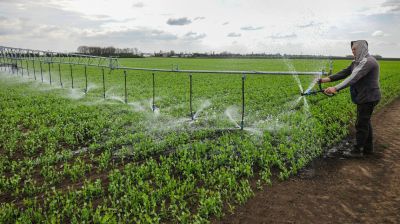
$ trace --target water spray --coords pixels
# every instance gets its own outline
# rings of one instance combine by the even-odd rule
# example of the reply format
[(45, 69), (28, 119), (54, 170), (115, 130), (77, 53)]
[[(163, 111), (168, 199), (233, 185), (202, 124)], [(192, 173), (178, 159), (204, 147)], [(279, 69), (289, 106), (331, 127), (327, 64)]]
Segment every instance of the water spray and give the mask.
[[(302, 93), (299, 95), (304, 96), (315, 95), (319, 93), (322, 93), (327, 96), (331, 97), (335, 95), (336, 94), (329, 94), (325, 93), (325, 89), (322, 88), (322, 83), (320, 78), (317, 82), (318, 84), (318, 89), (314, 90), (310, 89), (304, 92), (300, 92)], [(324, 70), (323, 69), (322, 74), (324, 74)]]
[[(35, 66), (35, 61), (40, 63), (40, 71), (42, 83), (44, 82), (42, 63), (47, 63), (49, 67), (49, 71), (50, 85), (52, 81), (51, 67), (55, 68), (53, 63), (59, 64), (58, 66), (60, 85), (63, 86), (61, 68), (61, 64), (70, 65), (71, 86), (73, 90), (74, 86), (74, 81), (72, 65), (84, 66), (85, 78), (85, 86), (84, 93), (87, 94), (89, 90), (88, 81), (87, 67), (94, 67), (102, 69), (103, 87), (103, 99), (106, 95), (104, 69), (109, 67), (109, 75), (113, 70), (124, 71), (125, 99), (120, 99), (121, 102), (128, 103), (127, 82), (127, 71), (144, 71), (174, 73), (189, 74), (190, 114), (192, 120), (195, 120), (197, 115), (202, 109), (199, 109), (194, 115), (193, 106), (193, 89), (192, 74), (208, 74), (218, 75), (222, 74), (237, 75), (242, 74), (242, 97), (241, 120), (240, 125), (237, 123), (239, 119), (235, 119), (236, 129), (247, 130), (244, 126), (245, 106), (245, 85), (246, 75), (264, 75), (268, 76), (273, 75), (292, 75), (295, 79), (301, 90), (301, 96), (314, 95), (318, 93), (324, 93), (325, 95), (332, 96), (333, 94), (325, 94), (319, 80), (318, 85), (319, 89), (311, 90), (316, 83), (315, 80), (306, 91), (303, 90), (298, 75), (317, 76), (326, 75), (325, 71), (312, 72), (300, 71), (295, 71), (294, 67), (285, 58), (285, 62), (291, 71), (238, 71), (204, 70), (180, 70), (177, 64), (172, 64), (171, 69), (123, 67), (119, 65), (117, 58), (107, 57), (100, 57), (89, 55), (62, 53), (17, 48), (5, 47), (0, 46), (0, 54), (3, 62), (9, 62), (8, 66), (13, 75), (21, 70), (21, 75), (24, 75), (23, 61), (25, 59), (27, 72), (29, 77), (29, 59), (33, 64), (33, 70), (36, 81)], [(153, 90), (152, 109), (156, 113), (155, 98), (155, 75), (153, 72), (152, 77)], [(332, 74), (332, 60), (330, 60), (329, 69), (329, 74)]]

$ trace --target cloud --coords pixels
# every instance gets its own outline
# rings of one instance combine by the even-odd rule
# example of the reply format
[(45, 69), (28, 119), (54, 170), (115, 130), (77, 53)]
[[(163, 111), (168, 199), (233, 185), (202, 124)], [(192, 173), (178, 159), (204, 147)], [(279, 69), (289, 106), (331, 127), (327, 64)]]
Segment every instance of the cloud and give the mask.
[(202, 39), (206, 37), (206, 34), (202, 33), (201, 34), (199, 33), (193, 32), (189, 32), (185, 34), (183, 38), (185, 39), (183, 40), (198, 40)]
[(269, 36), (269, 38), (274, 39), (286, 39), (295, 38), (298, 36), (294, 33), (288, 34), (283, 34), (277, 33), (279, 34), (274, 34)]
[(110, 19), (110, 16), (103, 14), (97, 14), (99, 15), (94, 15), (88, 18), (98, 19), (99, 20)]
[[(323, 52), (334, 55), (348, 55), (348, 40), (367, 39), (376, 52), (384, 56), (399, 56), (400, 45), (390, 46), (383, 43), (397, 43), (400, 35), (400, 29), (395, 29), (400, 22), (400, 0), (367, 1), (357, 8), (358, 2), (339, 0), (331, 7), (313, 2), (302, 2), (286, 9), (282, 4), (268, 4), (268, 13), (258, 14), (259, 9), (266, 5), (265, 1), (255, 1), (252, 7), (247, 7), (243, 4), (233, 6), (225, 1), (210, 1), (209, 6), (216, 10), (208, 10), (204, 7), (198, 7), (193, 11), (193, 6), (173, 2), (165, 4), (160, 0), (152, 4), (144, 0), (128, 0), (115, 4), (103, 1), (88, 0), (84, 1), (74, 0), (0, 0), (0, 44), (5, 45), (37, 49), (66, 50), (76, 49), (78, 45), (91, 45), (123, 47), (137, 47), (146, 52), (162, 50), (188, 51), (205, 50), (226, 50), (240, 52), (262, 51), (287, 53), (306, 52)], [(288, 43), (300, 43), (305, 44), (297, 49), (286, 47)], [(213, 12), (228, 10), (230, 12), (223, 18)], [(242, 48), (230, 48), (232, 41), (236, 41)], [(261, 48), (257, 46), (258, 41), (265, 43), (265, 47)], [(251, 15), (244, 18), (237, 17), (240, 13)], [(260, 34), (247, 38), (246, 35), (253, 32)], [(86, 11), (88, 6), (93, 4), (97, 6)], [(194, 25), (201, 25), (201, 30), (196, 30)], [(279, 13), (283, 8), (287, 14)], [(216, 24), (221, 30), (213, 28)], [(143, 10), (151, 8), (151, 11)], [(323, 45), (324, 51), (320, 50)]]
[(35, 27), (34, 24), (30, 23), (28, 19), (20, 18), (10, 19), (3, 16), (1, 16), (0, 19), (0, 35), (4, 36), (9, 35), (21, 35), (26, 34), (26, 30), (34, 30)]
[(251, 31), (260, 30), (264, 28), (265, 27), (260, 26), (258, 27), (248, 26), (244, 26), (246, 27), (242, 27), (239, 29), (246, 31)]
[(228, 34), (227, 37), (239, 37), (242, 35), (239, 33), (232, 32)]
[(305, 24), (297, 25), (297, 27), (302, 28), (307, 28), (321, 25), (323, 23), (318, 23), (314, 21), (312, 21), (310, 22)]
[(193, 19), (194, 21), (199, 20), (204, 20), (206, 18), (203, 16), (199, 17), (196, 17)]
[(350, 31), (350, 34), (358, 34), (362, 35), (367, 33), (367, 31), (360, 30), (356, 30), (354, 31)]
[(115, 22), (119, 22), (116, 20), (111, 18), (110, 16), (102, 14), (98, 14), (100, 15), (81, 15), (79, 16), (83, 19), (87, 19), (89, 21), (97, 21), (101, 23)]
[(90, 33), (90, 32), (83, 33), (85, 39), (90, 40), (99, 40), (107, 42), (111, 44), (121, 42), (125, 43), (140, 42), (164, 41), (175, 40), (179, 38), (175, 35), (161, 30), (145, 28), (143, 27), (133, 29), (129, 29), (117, 31), (99, 32)]
[(373, 37), (380, 37), (387, 36), (387, 34), (380, 30), (377, 30), (375, 31), (371, 34)]
[(73, 32), (72, 30), (63, 28), (59, 26), (49, 25), (42, 25), (35, 27), (34, 31), (27, 34), (27, 37), (31, 38), (42, 39), (54, 38), (55, 39), (68, 38)]
[(131, 6), (134, 8), (143, 8), (144, 7), (144, 3), (142, 2), (139, 2), (135, 3)]
[(134, 21), (137, 19), (133, 17), (132, 18), (128, 18), (121, 20), (117, 20), (114, 22), (126, 23), (127, 22)]
[(383, 3), (382, 2), (382, 7), (388, 8), (389, 11), (394, 12), (400, 12), (400, 1), (398, 0), (388, 0)]
[[(87, 15), (77, 12), (65, 10), (61, 9), (51, 4), (44, 5), (42, 0), (38, 0), (33, 3), (22, 3), (25, 9), (14, 9), (16, 8), (15, 4), (3, 4), (2, 3), (0, 12), (4, 15), (8, 18), (14, 18), (11, 20), (27, 20), (29, 23), (53, 25), (57, 26), (66, 27), (88, 28), (99, 27), (106, 23), (116, 21), (107, 15), (103, 15), (99, 14), (95, 15)], [(4, 14), (1, 12), (4, 9)]]
[(0, 0), (0, 3), (9, 4), (24, 3), (24, 0)]
[(167, 24), (170, 25), (176, 25), (180, 26), (187, 25), (191, 23), (192, 23), (192, 21), (186, 17), (181, 17), (183, 18), (175, 18), (177, 19), (172, 18), (168, 19)]

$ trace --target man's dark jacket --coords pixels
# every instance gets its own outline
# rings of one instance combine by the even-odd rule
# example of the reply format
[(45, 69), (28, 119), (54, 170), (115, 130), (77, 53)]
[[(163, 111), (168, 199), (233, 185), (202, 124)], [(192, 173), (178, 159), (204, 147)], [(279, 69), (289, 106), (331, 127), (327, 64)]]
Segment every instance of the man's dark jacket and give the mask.
[(335, 81), (345, 79), (343, 82), (335, 86), (338, 91), (347, 87), (350, 86), (351, 97), (353, 102), (356, 104), (361, 104), (371, 102), (379, 101), (381, 98), (381, 94), (379, 84), (379, 65), (374, 57), (369, 55), (359, 62), (353, 61), (349, 66), (338, 73), (330, 76), (331, 81)]

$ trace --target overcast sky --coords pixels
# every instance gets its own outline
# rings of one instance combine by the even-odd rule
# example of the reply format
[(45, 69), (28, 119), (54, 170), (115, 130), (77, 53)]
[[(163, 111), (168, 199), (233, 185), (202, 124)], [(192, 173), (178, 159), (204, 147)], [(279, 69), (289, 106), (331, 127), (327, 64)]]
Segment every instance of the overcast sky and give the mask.
[(178, 52), (218, 52), (227, 51), (237, 53), (278, 53), (301, 54), (350, 55), (350, 40), (366, 39), (369, 43), (371, 53), (391, 57), (400, 57), (400, 0), (334, 0), (329, 1), (315, 0), (294, 1), (290, 0), (120, 0), (107, 1), (99, 0), (0, 0), (0, 45), (34, 49), (62, 51), (75, 51), (79, 45), (100, 46), (108, 46), (136, 48), (143, 52), (165, 51), (174, 50)]

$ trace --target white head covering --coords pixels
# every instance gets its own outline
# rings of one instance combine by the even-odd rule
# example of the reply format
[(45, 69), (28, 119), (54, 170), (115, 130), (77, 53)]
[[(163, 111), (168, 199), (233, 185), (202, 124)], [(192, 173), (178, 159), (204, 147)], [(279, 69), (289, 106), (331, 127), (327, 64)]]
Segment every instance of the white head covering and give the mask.
[[(354, 46), (355, 50), (355, 66), (350, 75), (344, 81), (334, 87), (338, 90), (340, 90), (348, 86), (350, 82), (354, 79), (361, 70), (365, 64), (366, 64), (368, 59), (366, 58), (369, 56), (368, 49), (368, 45), (367, 41), (363, 40), (359, 40), (355, 41), (351, 41), (351, 45), (352, 49)], [(352, 87), (350, 85), (350, 91), (352, 91)]]
[(355, 49), (355, 60), (356, 62), (360, 62), (362, 60), (366, 57), (369, 56), (368, 49), (368, 44), (366, 40), (358, 40), (356, 41), (352, 41), (351, 44), (352, 48), (354, 45)]

